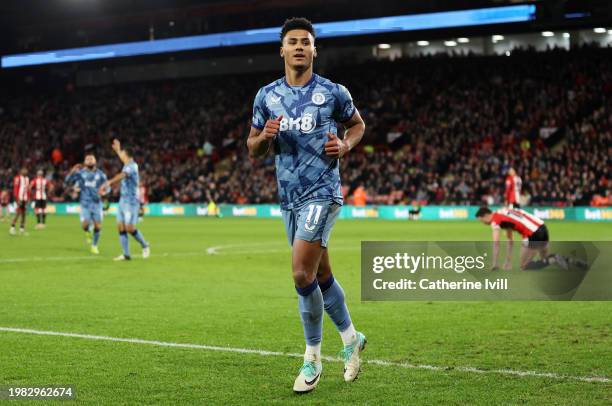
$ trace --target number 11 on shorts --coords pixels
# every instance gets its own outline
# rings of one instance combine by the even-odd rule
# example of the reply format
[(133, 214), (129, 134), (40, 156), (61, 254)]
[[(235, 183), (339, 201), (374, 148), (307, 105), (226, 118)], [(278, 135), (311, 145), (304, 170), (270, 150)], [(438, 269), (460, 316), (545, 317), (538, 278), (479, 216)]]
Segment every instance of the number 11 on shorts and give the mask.
[[(315, 228), (319, 220), (322, 209), (321, 205), (310, 204), (309, 207), (309, 211), (305, 222), (305, 226), (304, 226), (306, 230), (311, 231)], [(314, 217), (314, 219), (311, 224), (312, 217), (315, 210), (316, 208), (316, 213)]]

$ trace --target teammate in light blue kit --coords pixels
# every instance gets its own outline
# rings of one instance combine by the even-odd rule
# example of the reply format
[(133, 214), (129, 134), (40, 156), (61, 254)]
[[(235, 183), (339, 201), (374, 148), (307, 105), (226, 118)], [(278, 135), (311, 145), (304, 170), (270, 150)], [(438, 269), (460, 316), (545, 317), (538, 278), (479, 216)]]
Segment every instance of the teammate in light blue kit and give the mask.
[(115, 139), (112, 144), (113, 149), (124, 165), (122, 171), (100, 187), (99, 193), (102, 194), (106, 193), (106, 189), (117, 182), (121, 182), (120, 189), (120, 198), (117, 211), (117, 222), (121, 245), (123, 253), (114, 259), (116, 261), (130, 260), (129, 240), (127, 235), (128, 231), (140, 244), (142, 248), (142, 257), (147, 259), (150, 255), (150, 246), (140, 231), (136, 228), (140, 204), (139, 197), (139, 183), (138, 166), (134, 160), (130, 151), (126, 148), (122, 149), (119, 140)]
[[(303, 18), (293, 18), (286, 21), (282, 29), (280, 55), (284, 60), (285, 76), (260, 89), (255, 98), (251, 128), (247, 144), (251, 157), (262, 157), (273, 147), (275, 153), (276, 171), (282, 212), (289, 241), (293, 248), (292, 268), (306, 343), (304, 362), (292, 390), (301, 393), (312, 391), (319, 381), (322, 370), (321, 355), (322, 317), (324, 309), (339, 330), (344, 346), (342, 353), (345, 362), (344, 379), (349, 383), (356, 379), (360, 369), (360, 353), (365, 347), (365, 336), (355, 330), (346, 306), (343, 290), (332, 274), (327, 247), (330, 233), (343, 203), (338, 160), (360, 142), (365, 129), (365, 124), (353, 104), (352, 98), (345, 87), (313, 73), (313, 60), (316, 56), (314, 30), (311, 23)], [(343, 139), (337, 136), (336, 122), (341, 123), (345, 130)]]
[[(87, 243), (92, 245), (90, 249), (92, 254), (99, 254), (98, 244), (102, 227), (103, 213), (103, 204), (98, 191), (101, 186), (107, 181), (107, 177), (104, 172), (96, 167), (96, 158), (94, 154), (89, 153), (85, 156), (84, 163), (84, 169), (82, 164), (76, 164), (71, 170), (64, 181), (69, 184), (74, 184), (80, 191), (80, 219), (82, 227), (86, 234)], [(90, 228), (93, 222), (93, 237)]]

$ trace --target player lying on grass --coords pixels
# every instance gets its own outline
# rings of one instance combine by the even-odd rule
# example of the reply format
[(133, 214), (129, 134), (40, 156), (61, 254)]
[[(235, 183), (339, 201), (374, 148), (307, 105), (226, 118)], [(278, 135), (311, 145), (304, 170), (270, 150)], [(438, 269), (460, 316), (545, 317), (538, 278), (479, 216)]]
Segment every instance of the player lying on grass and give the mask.
[(127, 233), (130, 233), (138, 242), (142, 248), (142, 258), (148, 258), (150, 254), (150, 247), (142, 234), (136, 227), (138, 222), (140, 205), (139, 194), (139, 181), (138, 166), (134, 160), (130, 151), (126, 147), (122, 148), (119, 140), (115, 139), (112, 144), (112, 148), (124, 165), (122, 171), (111, 179), (103, 184), (99, 189), (99, 193), (102, 195), (106, 194), (110, 187), (114, 184), (120, 182), (120, 198), (117, 213), (117, 222), (122, 250), (122, 254), (113, 259), (116, 261), (130, 260), (131, 258)]
[[(347, 383), (356, 379), (360, 368), (359, 354), (365, 347), (366, 337), (355, 330), (347, 309), (343, 289), (332, 274), (327, 246), (330, 234), (343, 202), (341, 190), (338, 160), (359, 143), (365, 130), (365, 124), (353, 104), (352, 98), (345, 87), (313, 73), (313, 60), (316, 55), (314, 29), (308, 20), (300, 18), (286, 20), (282, 29), (280, 55), (284, 60), (285, 76), (261, 88), (255, 98), (251, 130), (247, 141), (250, 157), (262, 157), (272, 148), (275, 154), (276, 170), (282, 213), (289, 242), (292, 246), (292, 271), (306, 343), (304, 362), (294, 383), (294, 391), (300, 393), (308, 392), (316, 388), (322, 371), (321, 348), (323, 315), (324, 309), (339, 330), (344, 346), (342, 353), (345, 363), (344, 378)], [(346, 132), (342, 139), (337, 136), (336, 122), (341, 122)]]
[[(500, 235), (502, 229), (506, 231), (507, 241), (506, 259), (502, 269), (507, 270), (512, 269), (513, 232), (517, 232), (523, 237), (520, 254), (520, 269), (525, 270), (534, 270), (541, 269), (550, 265), (556, 264), (565, 269), (569, 268), (568, 258), (558, 254), (549, 254), (548, 249), (549, 236), (547, 228), (543, 220), (520, 209), (513, 209), (503, 208), (493, 212), (488, 207), (481, 207), (475, 215), (484, 225), (490, 225), (492, 229), (493, 247), (492, 270), (499, 269), (498, 263), (500, 247)], [(536, 254), (539, 254), (539, 260), (534, 260)]]
[[(90, 251), (94, 254), (99, 254), (98, 244), (102, 228), (103, 214), (103, 203), (98, 191), (101, 186), (107, 181), (107, 176), (101, 169), (97, 168), (96, 156), (92, 153), (87, 153), (84, 159), (84, 165), (80, 164), (74, 165), (64, 181), (69, 184), (73, 184), (79, 189), (80, 209), (80, 217), (81, 225), (86, 235), (86, 242), (91, 245)], [(90, 228), (93, 223), (93, 236)]]

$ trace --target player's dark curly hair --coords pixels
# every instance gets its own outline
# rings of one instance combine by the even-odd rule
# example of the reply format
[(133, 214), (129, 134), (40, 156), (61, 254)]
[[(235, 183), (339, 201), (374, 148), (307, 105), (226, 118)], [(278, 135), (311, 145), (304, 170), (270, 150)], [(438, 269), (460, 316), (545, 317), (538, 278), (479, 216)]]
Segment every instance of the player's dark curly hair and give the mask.
[(483, 217), (488, 214), (492, 213), (492, 211), (487, 207), (480, 207), (475, 216), (477, 218)]
[(296, 29), (302, 29), (308, 31), (315, 38), (315, 31), (311, 21), (305, 18), (301, 17), (293, 17), (287, 19), (284, 23), (280, 35), (281, 44), (288, 31)]

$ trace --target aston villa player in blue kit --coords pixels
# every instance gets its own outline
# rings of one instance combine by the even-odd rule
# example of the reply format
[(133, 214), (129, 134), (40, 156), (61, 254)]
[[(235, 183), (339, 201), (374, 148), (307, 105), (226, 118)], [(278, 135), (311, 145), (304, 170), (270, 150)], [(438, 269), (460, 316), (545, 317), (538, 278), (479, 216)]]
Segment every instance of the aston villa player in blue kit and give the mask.
[(120, 261), (131, 260), (128, 233), (132, 235), (142, 247), (142, 257), (147, 259), (150, 255), (150, 245), (144, 238), (143, 234), (137, 229), (138, 215), (140, 207), (139, 192), (139, 171), (138, 166), (132, 156), (131, 150), (126, 148), (122, 148), (120, 140), (114, 139), (111, 147), (123, 164), (122, 171), (103, 184), (99, 189), (99, 193), (103, 195), (109, 190), (111, 185), (120, 182), (120, 197), (117, 209), (117, 223), (120, 240), (120, 244), (122, 248), (122, 254), (114, 258), (115, 261)]
[[(103, 215), (103, 204), (97, 190), (107, 181), (107, 177), (104, 172), (96, 167), (96, 159), (93, 153), (87, 153), (84, 160), (84, 165), (78, 164), (72, 168), (65, 180), (66, 183), (73, 184), (80, 190), (80, 218), (83, 230), (85, 231), (88, 244), (92, 244), (90, 249), (93, 254), (99, 254), (98, 243), (101, 234)], [(90, 230), (92, 222), (93, 224), (93, 236)]]
[[(344, 346), (342, 353), (345, 362), (344, 379), (349, 383), (356, 379), (360, 369), (360, 353), (366, 345), (366, 337), (355, 329), (346, 306), (343, 289), (332, 273), (327, 246), (330, 234), (343, 202), (338, 161), (360, 142), (366, 127), (349, 94), (345, 87), (313, 73), (313, 61), (317, 54), (315, 46), (315, 32), (311, 23), (303, 18), (293, 18), (286, 21), (281, 32), (280, 56), (284, 59), (285, 76), (261, 88), (255, 97), (251, 129), (247, 143), (251, 157), (262, 157), (272, 149), (275, 155), (276, 173), (282, 213), (289, 242), (292, 246), (292, 271), (306, 343), (304, 362), (292, 388), (299, 393), (312, 391), (319, 382), (322, 370), (321, 355), (322, 325), (324, 309), (332, 320), (340, 333)], [(345, 130), (343, 138), (337, 136), (336, 123), (341, 123)]]

